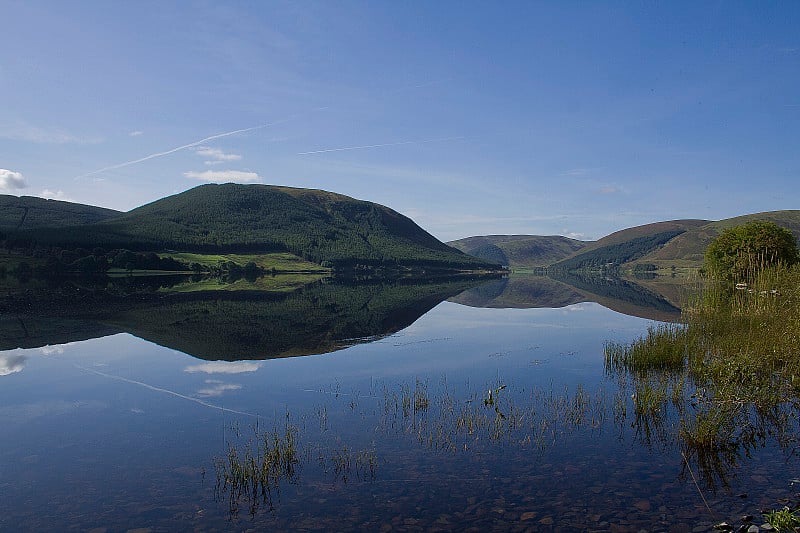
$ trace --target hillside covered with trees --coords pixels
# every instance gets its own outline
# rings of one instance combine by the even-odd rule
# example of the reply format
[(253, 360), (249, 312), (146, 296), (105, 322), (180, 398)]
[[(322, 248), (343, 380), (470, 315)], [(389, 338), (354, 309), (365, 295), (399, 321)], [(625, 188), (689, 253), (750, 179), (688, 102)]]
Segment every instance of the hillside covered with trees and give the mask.
[(46, 227), (58, 227), (90, 224), (107, 220), (119, 216), (121, 212), (104, 208), (62, 201), (26, 196), (0, 195), (0, 232), (5, 232)]
[[(131, 250), (135, 252), (263, 253), (288, 252), (308, 261), (340, 271), (366, 269), (499, 270), (499, 265), (463, 253), (439, 241), (408, 218), (384, 206), (324, 191), (262, 185), (211, 184), (200, 186), (137, 208), (123, 214), (99, 212), (91, 223), (24, 226), (2, 225), (7, 247), (56, 251), (80, 249), (91, 250), (95, 258), (110, 250)], [(93, 212), (91, 206), (62, 205), (63, 212)]]

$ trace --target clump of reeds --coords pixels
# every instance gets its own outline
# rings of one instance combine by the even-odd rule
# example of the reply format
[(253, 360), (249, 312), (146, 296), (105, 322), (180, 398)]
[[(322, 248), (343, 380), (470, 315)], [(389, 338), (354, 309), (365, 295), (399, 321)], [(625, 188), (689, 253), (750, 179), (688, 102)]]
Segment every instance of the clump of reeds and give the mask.
[(649, 327), (646, 335), (628, 344), (612, 342), (606, 342), (604, 349), (606, 370), (613, 372), (622, 369), (642, 374), (652, 371), (680, 371), (685, 367), (689, 337), (685, 326), (681, 324), (661, 324)]
[[(728, 280), (710, 280), (684, 307), (681, 323), (655, 326), (648, 329), (647, 335), (628, 344), (608, 343), (605, 348), (605, 366), (608, 373), (619, 378), (622, 389), (629, 387), (637, 431), (647, 442), (654, 434), (663, 440), (677, 439), (689, 459), (693, 460), (708, 482), (713, 483), (715, 477), (724, 478), (726, 468), (736, 461), (737, 454), (745, 451), (765, 435), (775, 435), (780, 444), (792, 441), (786, 438), (786, 411), (796, 410), (800, 402), (800, 267), (786, 268), (779, 265), (752, 273), (745, 282), (735, 284)], [(678, 418), (677, 433), (670, 437), (664, 424), (664, 411), (672, 408)], [(615, 418), (627, 418), (624, 397), (620, 395), (615, 407)]]
[[(242, 435), (238, 422), (231, 423), (232, 439), (226, 443), (227, 451), (225, 455), (214, 460), (216, 474), (215, 497), (219, 499), (226, 498), (231, 516), (237, 515), (242, 504), (247, 504), (250, 514), (255, 515), (262, 506), (272, 512), (279, 497), (282, 484), (296, 482), (304, 463), (316, 453), (320, 466), (324, 472), (333, 475), (333, 481), (347, 482), (353, 476), (362, 481), (375, 479), (378, 462), (375, 449), (354, 450), (340, 443), (328, 444), (322, 439), (300, 446), (300, 429), (297, 425), (290, 423), (291, 417), (287, 412), (285, 426), (281, 429), (263, 430), (257, 422), (252, 428), (252, 434), (245, 440)], [(329, 431), (327, 420), (327, 408), (319, 408), (317, 415), (326, 419), (319, 429), (323, 434)]]
[(523, 398), (504, 383), (495, 383), (473, 392), (453, 393), (444, 382), (442, 390), (429, 391), (427, 382), (416, 381), (414, 385), (401, 384), (398, 392), (383, 386), (383, 414), (381, 418), (383, 430), (401, 432), (413, 435), (419, 443), (430, 448), (458, 452), (483, 446), (528, 445), (532, 443), (544, 449), (560, 435), (580, 428), (599, 429), (604, 423), (608, 408), (605, 393), (601, 388), (594, 395), (579, 385), (573, 390), (566, 388), (561, 392), (548, 388), (534, 388), (528, 398)]
[(258, 425), (254, 427), (254, 437), (241, 448), (233, 443), (228, 443), (228, 451), (225, 457), (216, 459), (214, 463), (217, 479), (215, 490), (218, 497), (227, 494), (231, 514), (237, 514), (240, 501), (249, 502), (251, 514), (255, 514), (261, 504), (266, 504), (269, 509), (273, 509), (273, 492), (277, 493), (281, 482), (294, 480), (299, 462), (299, 457), (297, 441), (298, 427), (287, 423), (283, 431), (274, 430), (263, 432), (259, 430)]

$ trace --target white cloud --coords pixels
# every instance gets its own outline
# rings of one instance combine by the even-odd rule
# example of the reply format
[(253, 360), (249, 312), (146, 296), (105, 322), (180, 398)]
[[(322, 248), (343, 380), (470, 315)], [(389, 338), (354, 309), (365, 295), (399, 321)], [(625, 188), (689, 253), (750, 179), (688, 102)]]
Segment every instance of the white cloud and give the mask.
[(201, 156), (208, 158), (205, 162), (206, 165), (213, 165), (222, 163), (226, 161), (237, 161), (242, 159), (242, 156), (238, 154), (234, 154), (226, 153), (219, 149), (202, 146), (195, 149), (195, 153)]
[(26, 179), (24, 177), (21, 173), (5, 169), (0, 169), (0, 190), (22, 189), (27, 187)]
[(140, 136), (143, 134), (143, 131), (137, 130), (129, 132), (129, 136), (133, 137)]
[(235, 374), (253, 372), (257, 371), (262, 365), (256, 362), (242, 361), (228, 362), (220, 361), (212, 362), (189, 366), (184, 369), (185, 372), (190, 373), (223, 374)]
[(4, 354), (6, 355), (0, 355), (0, 376), (4, 376), (20, 372), (24, 369), (25, 364), (27, 357), (23, 355)]
[(49, 189), (44, 189), (39, 195), (40, 197), (48, 199), (52, 199), (71, 202), (75, 201), (70, 198), (61, 190), (53, 191)]
[(200, 172), (185, 172), (184, 176), (188, 178), (217, 183), (225, 183), (229, 182), (238, 183), (249, 183), (261, 181), (262, 179), (256, 172), (250, 172), (229, 170), (219, 171), (208, 170)]

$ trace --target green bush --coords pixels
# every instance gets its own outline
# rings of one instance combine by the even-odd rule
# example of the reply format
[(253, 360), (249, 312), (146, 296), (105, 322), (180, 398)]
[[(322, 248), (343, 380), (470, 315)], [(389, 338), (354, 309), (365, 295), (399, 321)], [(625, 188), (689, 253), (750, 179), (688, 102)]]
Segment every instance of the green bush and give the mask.
[(799, 261), (797, 242), (792, 232), (769, 221), (753, 221), (746, 224), (726, 229), (710, 243), (705, 252), (705, 270), (714, 278), (731, 282), (748, 282), (753, 280), (757, 274), (767, 267), (779, 265), (790, 266)]

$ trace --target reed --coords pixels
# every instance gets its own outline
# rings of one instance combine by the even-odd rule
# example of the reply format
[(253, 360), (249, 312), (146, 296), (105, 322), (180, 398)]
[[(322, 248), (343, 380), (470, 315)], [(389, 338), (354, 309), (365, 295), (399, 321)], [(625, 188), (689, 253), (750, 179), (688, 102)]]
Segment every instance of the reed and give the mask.
[(225, 456), (214, 461), (214, 466), (217, 478), (214, 494), (220, 499), (226, 494), (231, 515), (237, 515), (242, 501), (249, 503), (250, 513), (254, 515), (263, 503), (271, 510), (275, 507), (273, 499), (278, 492), (282, 482), (295, 480), (299, 459), (297, 438), (298, 427), (288, 422), (283, 430), (261, 431), (257, 423), (253, 428), (253, 436), (241, 447), (232, 442), (228, 442), (228, 450)]
[(763, 514), (769, 524), (778, 532), (794, 532), (800, 524), (800, 517), (797, 510), (793, 511), (787, 507), (780, 510), (772, 510)]
[(661, 324), (648, 327), (647, 334), (629, 344), (607, 342), (604, 348), (606, 370), (613, 372), (623, 369), (641, 374), (645, 374), (655, 371), (680, 371), (685, 367), (690, 333), (683, 324)]
[[(680, 324), (664, 324), (650, 327), (646, 335), (628, 344), (610, 343), (605, 344), (605, 367), (608, 375), (617, 377), (621, 390), (630, 390), (637, 434), (648, 443), (658, 440), (666, 444), (676, 440), (710, 485), (725, 481), (726, 473), (739, 457), (767, 435), (773, 435), (781, 446), (792, 441), (785, 436), (786, 421), (796, 414), (800, 403), (800, 269), (777, 266), (750, 273), (747, 283), (734, 284), (713, 279), (687, 301)], [(627, 419), (627, 401), (621, 395), (615, 403), (615, 419)], [(677, 418), (677, 425), (667, 426), (672, 412)]]

